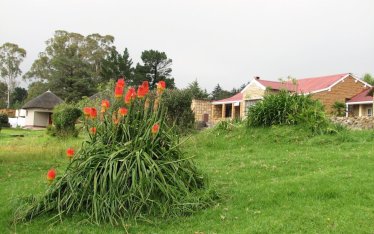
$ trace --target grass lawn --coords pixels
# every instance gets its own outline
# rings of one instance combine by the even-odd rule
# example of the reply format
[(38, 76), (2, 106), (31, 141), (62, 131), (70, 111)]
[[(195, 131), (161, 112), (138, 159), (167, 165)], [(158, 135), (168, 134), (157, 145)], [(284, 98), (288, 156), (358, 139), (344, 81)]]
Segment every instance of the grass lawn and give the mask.
[[(33, 131), (3, 129), (0, 135), (0, 233), (42, 233), (47, 231), (55, 233), (129, 233), (284, 233), (374, 233), (374, 131), (347, 131), (336, 135), (310, 136), (304, 131), (289, 127), (275, 127), (267, 129), (255, 129), (247, 130), (240, 128), (227, 132), (220, 132), (209, 130), (191, 136), (183, 146), (184, 150), (188, 155), (195, 156), (196, 164), (210, 177), (210, 183), (222, 197), (217, 205), (188, 217), (182, 217), (166, 220), (155, 220), (154, 223), (131, 222), (125, 227), (113, 227), (109, 225), (97, 226), (85, 222), (81, 216), (67, 218), (62, 222), (52, 226), (49, 217), (41, 217), (29, 223), (12, 226), (10, 222), (20, 197), (32, 194), (41, 194), (46, 188), (45, 172), (51, 167), (55, 167), (61, 174), (66, 166), (65, 149), (70, 146), (78, 147), (83, 138), (72, 140), (60, 140), (46, 136), (44, 131)], [(23, 138), (9, 137), (10, 134), (25, 134)]]

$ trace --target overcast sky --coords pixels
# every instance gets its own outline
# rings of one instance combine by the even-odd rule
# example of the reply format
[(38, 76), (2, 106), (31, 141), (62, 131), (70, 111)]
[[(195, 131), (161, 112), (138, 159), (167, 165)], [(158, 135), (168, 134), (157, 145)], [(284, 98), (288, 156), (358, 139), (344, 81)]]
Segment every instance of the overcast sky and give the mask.
[(374, 0), (186, 0), (182, 1), (176, 0), (100, 0), (0, 0), (0, 44), (7, 42), (15, 43), (27, 50), (27, 57), (22, 66), (23, 73), (27, 71), (40, 52), (45, 49), (45, 41), (53, 36), (55, 30), (63, 30), (80, 33), (85, 35), (93, 33), (108, 34), (115, 36), (115, 45), (121, 51), (127, 46), (134, 61), (138, 63), (142, 51), (149, 49), (164, 51), (173, 61), (173, 73), (177, 86), (181, 88), (197, 78), (201, 86), (210, 90), (219, 82), (224, 89), (231, 89), (247, 82), (255, 76), (259, 76), (264, 79), (275, 80), (289, 75), (296, 78), (309, 77), (351, 72), (358, 76), (368, 72), (374, 74)]

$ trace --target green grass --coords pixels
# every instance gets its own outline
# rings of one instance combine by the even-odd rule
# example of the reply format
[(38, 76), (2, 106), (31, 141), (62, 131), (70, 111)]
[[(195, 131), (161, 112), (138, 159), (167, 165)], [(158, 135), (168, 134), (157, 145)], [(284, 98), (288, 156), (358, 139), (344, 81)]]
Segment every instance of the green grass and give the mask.
[[(307, 132), (293, 127), (275, 127), (267, 129), (250, 129), (236, 128), (229, 132), (208, 130), (191, 136), (183, 147), (187, 154), (195, 157), (198, 167), (208, 174), (211, 184), (222, 197), (217, 205), (188, 217), (181, 217), (169, 220), (155, 220), (153, 224), (129, 222), (127, 226), (114, 227), (107, 225), (100, 227), (85, 222), (81, 216), (69, 218), (53, 226), (48, 217), (42, 217), (25, 224), (11, 225), (12, 213), (17, 206), (20, 197), (32, 194), (40, 194), (46, 189), (45, 173), (51, 167), (55, 167), (61, 172), (66, 167), (65, 150), (68, 146), (78, 147), (82, 138), (75, 140), (60, 140), (46, 136), (43, 131), (35, 132), (3, 129), (0, 135), (0, 233), (39, 233), (47, 231), (55, 233), (126, 233), (126, 229), (130, 233), (193, 233), (197, 232), (212, 233), (374, 233), (374, 131), (343, 132), (337, 135), (309, 136)], [(5, 135), (25, 133), (24, 138), (16, 138)]]

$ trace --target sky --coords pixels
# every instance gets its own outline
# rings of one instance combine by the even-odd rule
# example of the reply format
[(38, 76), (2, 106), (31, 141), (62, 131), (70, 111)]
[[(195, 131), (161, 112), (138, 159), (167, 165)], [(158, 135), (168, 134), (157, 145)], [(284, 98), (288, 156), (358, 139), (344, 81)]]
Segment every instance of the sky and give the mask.
[[(6, 42), (16, 43), (27, 51), (27, 56), (22, 65), (23, 72), (27, 72), (36, 58), (45, 48), (45, 41), (52, 37), (55, 30), (64, 30), (85, 35), (96, 33), (115, 36), (115, 45), (121, 52), (127, 47), (134, 62), (140, 62), (141, 51), (151, 49), (163, 51), (173, 60), (172, 70), (177, 87), (183, 88), (196, 79), (202, 87), (211, 91), (218, 82), (225, 89), (230, 90), (250, 81), (255, 75), (268, 80), (276, 80), (290, 76), (297, 78), (304, 78), (350, 72), (359, 77), (366, 73), (374, 74), (374, 0), (368, 0), (184, 0), (99, 0), (0, 0), (0, 45)], [(23, 81), (22, 86), (28, 86)]]

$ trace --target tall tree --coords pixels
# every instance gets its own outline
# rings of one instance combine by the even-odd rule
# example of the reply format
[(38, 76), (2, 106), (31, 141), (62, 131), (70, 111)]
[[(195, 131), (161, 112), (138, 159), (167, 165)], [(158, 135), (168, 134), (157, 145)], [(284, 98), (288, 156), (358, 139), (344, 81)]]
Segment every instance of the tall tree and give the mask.
[(367, 73), (363, 76), (362, 80), (371, 85), (374, 85), (374, 78), (371, 74)]
[(124, 53), (123, 51), (122, 55), (116, 50), (112, 50), (109, 56), (106, 57), (102, 62), (101, 75), (102, 79), (102, 83), (104, 83), (112, 79), (116, 80), (119, 76), (125, 76), (126, 78), (126, 82), (131, 85), (132, 85), (133, 82), (134, 68), (132, 67), (133, 63), (132, 59), (130, 58), (129, 53), (127, 48), (125, 48)]
[(4, 43), (0, 48), (0, 75), (3, 80), (7, 86), (7, 108), (9, 108), (11, 103), (10, 100), (10, 96), (16, 84), (16, 80), (18, 76), (22, 74), (20, 67), (21, 63), (26, 56), (26, 50), (20, 48), (17, 44), (9, 43)]
[(227, 98), (233, 95), (229, 92), (230, 91), (225, 90), (224, 91), (218, 83), (213, 90), (211, 94), (212, 99), (214, 100), (218, 100)]
[(83, 96), (91, 96), (96, 90), (96, 85), (101, 81), (102, 63), (105, 58), (110, 55), (115, 48), (112, 44), (115, 39), (111, 36), (102, 36), (98, 34), (93, 34), (86, 37), (77, 33), (73, 33), (64, 31), (56, 31), (54, 37), (50, 39), (46, 42), (46, 47), (45, 51), (39, 54), (39, 58), (34, 61), (31, 68), (24, 77), (31, 79), (36, 79), (47, 84), (47, 88), (51, 89), (55, 94), (68, 101), (77, 101)]
[(188, 91), (191, 93), (192, 98), (197, 99), (208, 99), (209, 96), (206, 90), (204, 90), (200, 87), (198, 82), (197, 79), (196, 80), (190, 83), (186, 89)]
[(28, 94), (26, 99), (25, 102), (29, 101), (34, 98), (40, 95), (45, 92), (49, 89), (48, 84), (41, 81), (37, 81), (32, 83), (31, 83), (28, 88)]
[(12, 93), (11, 96), (12, 103), (12, 107), (16, 109), (20, 108), (22, 104), (25, 100), (26, 99), (28, 94), (26, 89), (21, 87), (16, 87)]
[(171, 77), (172, 68), (171, 67), (172, 63), (172, 59), (168, 58), (165, 52), (160, 52), (156, 50), (147, 50), (142, 52), (141, 58), (144, 65), (138, 64), (136, 65), (134, 81), (135, 85), (139, 84), (144, 80), (149, 80), (150, 88), (154, 88), (159, 81), (164, 80), (168, 88), (175, 88), (174, 78)]
[(7, 97), (7, 85), (3, 82), (0, 81), (0, 108), (4, 108), (6, 107)]

